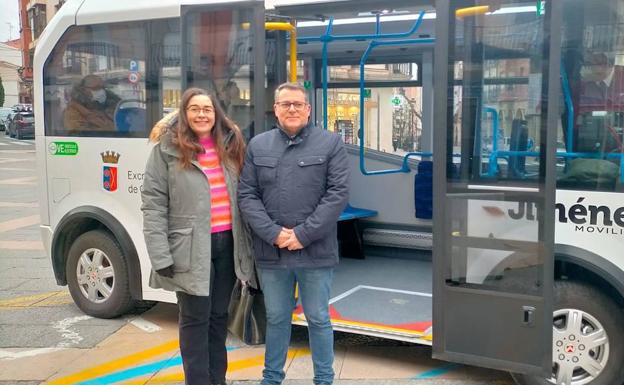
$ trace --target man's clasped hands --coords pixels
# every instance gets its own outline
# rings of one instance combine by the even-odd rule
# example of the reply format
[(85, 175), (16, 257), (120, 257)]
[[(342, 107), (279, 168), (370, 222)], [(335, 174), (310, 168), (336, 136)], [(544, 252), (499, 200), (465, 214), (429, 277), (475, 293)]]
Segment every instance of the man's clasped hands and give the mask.
[(275, 245), (276, 245), (280, 248), (286, 248), (291, 251), (303, 249), (303, 245), (299, 242), (293, 229), (290, 229), (283, 227), (275, 241)]

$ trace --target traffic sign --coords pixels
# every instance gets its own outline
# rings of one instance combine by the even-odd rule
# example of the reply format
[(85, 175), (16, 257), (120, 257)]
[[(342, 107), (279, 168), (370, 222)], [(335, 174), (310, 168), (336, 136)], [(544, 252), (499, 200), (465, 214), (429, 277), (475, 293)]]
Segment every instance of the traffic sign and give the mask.
[(140, 78), (139, 74), (136, 72), (130, 72), (128, 76), (128, 78), (129, 82), (134, 84), (138, 82)]

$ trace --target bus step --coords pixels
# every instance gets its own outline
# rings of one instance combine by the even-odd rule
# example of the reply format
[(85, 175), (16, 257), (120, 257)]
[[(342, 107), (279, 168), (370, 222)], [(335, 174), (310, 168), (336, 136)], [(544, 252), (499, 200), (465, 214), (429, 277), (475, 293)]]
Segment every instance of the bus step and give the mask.
[(363, 240), (366, 245), (416, 249), (432, 250), (432, 233), (428, 232), (403, 231), (399, 230), (368, 228), (363, 231)]

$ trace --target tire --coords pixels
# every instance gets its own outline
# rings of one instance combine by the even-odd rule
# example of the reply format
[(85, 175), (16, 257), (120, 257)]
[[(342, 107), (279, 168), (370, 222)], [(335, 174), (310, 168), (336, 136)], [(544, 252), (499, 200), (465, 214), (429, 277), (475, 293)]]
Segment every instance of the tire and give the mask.
[(102, 230), (93, 230), (79, 236), (70, 247), (66, 267), (66, 273), (69, 290), (72, 297), (77, 306), (86, 314), (99, 318), (112, 318), (122, 315), (131, 309), (133, 305), (129, 287), (129, 279), (127, 262), (118, 243), (112, 235)]
[[(553, 335), (553, 377), (548, 379), (516, 374), (511, 374), (518, 385), (546, 385), (551, 384), (582, 385), (617, 385), (624, 384), (624, 333), (624, 312), (617, 303), (596, 288), (584, 283), (569, 281), (557, 281), (554, 288), (555, 304)], [(586, 337), (594, 332), (604, 336), (593, 348), (589, 348), (582, 342), (589, 342), (590, 337)], [(567, 320), (574, 316), (581, 316), (581, 322), (578, 327), (568, 326)], [(556, 382), (554, 376), (557, 374), (568, 381)], [(591, 373), (584, 368), (592, 368), (596, 371)], [(571, 353), (566, 352), (565, 348), (574, 349)], [(559, 367), (560, 362), (565, 364)], [(564, 368), (563, 372), (558, 368)]]

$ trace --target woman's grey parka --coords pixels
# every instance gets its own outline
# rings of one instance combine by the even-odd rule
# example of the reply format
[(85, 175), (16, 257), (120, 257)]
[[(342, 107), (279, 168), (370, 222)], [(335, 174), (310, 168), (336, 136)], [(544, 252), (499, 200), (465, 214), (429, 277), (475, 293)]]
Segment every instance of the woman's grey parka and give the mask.
[[(176, 147), (172, 142), (172, 127), (176, 122), (176, 117), (168, 116), (155, 125), (154, 131), (166, 130), (152, 151), (146, 166), (142, 195), (143, 228), (146, 244), (152, 267), (149, 284), (153, 288), (160, 288), (171, 291), (179, 291), (198, 296), (208, 296), (210, 292), (211, 252), (211, 204), (209, 184), (197, 161), (193, 159), (191, 168), (181, 169), (179, 161), (180, 155)], [(246, 225), (242, 222), (236, 200), (238, 179), (237, 173), (223, 161), (223, 169), (230, 200), (234, 246), (234, 258), (236, 275), (240, 280), (249, 282), (252, 286), (257, 287), (254, 271), (254, 266), (250, 235)], [(163, 277), (154, 271), (173, 265), (174, 274), (172, 278)]]

